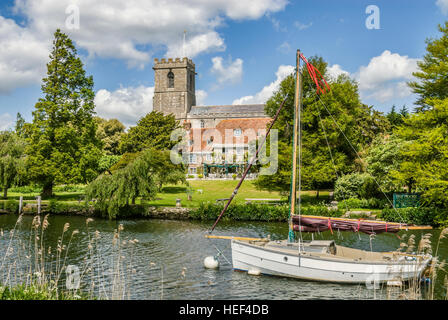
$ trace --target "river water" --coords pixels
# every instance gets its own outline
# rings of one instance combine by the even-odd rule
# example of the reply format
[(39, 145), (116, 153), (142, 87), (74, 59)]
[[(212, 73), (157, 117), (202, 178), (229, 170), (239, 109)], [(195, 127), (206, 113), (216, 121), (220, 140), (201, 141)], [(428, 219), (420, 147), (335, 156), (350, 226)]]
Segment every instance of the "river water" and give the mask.
[[(302, 299), (386, 299), (399, 297), (383, 288), (376, 290), (369, 289), (364, 285), (347, 285), (313, 282), (270, 276), (251, 276), (246, 273), (234, 271), (222, 256), (219, 270), (211, 270), (203, 268), (203, 261), (206, 256), (217, 255), (217, 248), (231, 262), (230, 240), (204, 239), (212, 222), (159, 220), (155, 219), (114, 221), (95, 219), (87, 225), (85, 217), (49, 216), (49, 225), (43, 234), (39, 231), (38, 240), (34, 236), (31, 226), (33, 217), (26, 215), (11, 237), (10, 231), (14, 229), (17, 219), (16, 215), (1, 215), (0, 220), (0, 257), (3, 265), (0, 270), (0, 279), (3, 283), (24, 282), (24, 273), (29, 273), (30, 266), (36, 275), (36, 265), (42, 267), (41, 260), (36, 264), (34, 249), (44, 251), (46, 270), (57, 270), (56, 249), (66, 223), (70, 224), (61, 244), (66, 246), (61, 252), (59, 261), (70, 267), (71, 273), (78, 269), (81, 276), (77, 278), (70, 278), (69, 285), (79, 281), (81, 288), (99, 298), (144, 299), (269, 299), (295, 300)], [(396, 234), (381, 234), (372, 239), (368, 235), (345, 232), (332, 234), (328, 232), (314, 235), (315, 239), (333, 239), (339, 244), (367, 250), (380, 251), (389, 251), (397, 249), (402, 241), (398, 237), (414, 234), (417, 242), (428, 230), (403, 232)], [(288, 232), (286, 223), (245, 222), (230, 222), (222, 221), (215, 230), (214, 235), (261, 237), (270, 235), (272, 239), (284, 239)], [(443, 286), (444, 273), (439, 272), (434, 298), (444, 299), (446, 290)], [(439, 245), (439, 258), (448, 258), (448, 243), (444, 239)], [(431, 230), (433, 252), (441, 230)], [(62, 271), (60, 285), (67, 285), (67, 274)], [(114, 231), (123, 226), (118, 239), (114, 239)], [(80, 231), (70, 240), (73, 230)], [(305, 239), (311, 239), (309, 234)]]

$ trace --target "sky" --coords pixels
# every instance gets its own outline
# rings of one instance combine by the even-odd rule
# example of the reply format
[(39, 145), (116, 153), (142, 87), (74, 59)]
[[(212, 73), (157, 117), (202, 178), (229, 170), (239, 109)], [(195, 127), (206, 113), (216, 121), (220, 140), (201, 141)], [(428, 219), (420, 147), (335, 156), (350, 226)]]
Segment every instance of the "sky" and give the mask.
[(103, 118), (117, 118), (129, 127), (135, 125), (139, 118), (151, 111), (154, 85), (153, 59), (189, 56), (196, 65), (197, 105), (218, 105), (264, 103), (277, 89), (280, 82), (293, 71), (295, 63), (295, 50), (300, 49), (306, 57), (321, 56), (328, 64), (330, 78), (345, 73), (358, 82), (362, 101), (380, 111), (389, 112), (392, 106), (413, 108), (416, 98), (406, 84), (417, 69), (417, 63), (426, 53), (426, 39), (441, 37), (437, 27), (448, 19), (448, 0), (259, 0), (96, 0), (0, 0), (0, 130), (11, 128), (19, 111), (26, 121), (32, 121), (32, 111), (41, 94), (42, 79), (45, 75), (54, 32), (58, 27), (73, 39), (84, 64), (87, 74), (93, 76), (94, 81), (96, 113)]

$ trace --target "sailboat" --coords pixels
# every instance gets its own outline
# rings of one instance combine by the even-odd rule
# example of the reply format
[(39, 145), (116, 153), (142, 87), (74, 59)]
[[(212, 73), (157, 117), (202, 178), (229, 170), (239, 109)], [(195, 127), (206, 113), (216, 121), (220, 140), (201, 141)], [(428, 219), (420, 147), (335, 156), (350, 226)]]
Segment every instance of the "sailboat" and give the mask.
[[(301, 215), (300, 205), (301, 177), (301, 126), (302, 74), (300, 70), (300, 61), (304, 61), (318, 93), (324, 93), (329, 86), (315, 67), (307, 61), (301, 52), (297, 49), (296, 64), (296, 77), (293, 154), (290, 203), (289, 232), (287, 239), (278, 241), (262, 238), (251, 238), (227, 236), (216, 236), (211, 234), (243, 182), (246, 175), (262, 147), (286, 100), (286, 97), (277, 112), (260, 146), (228, 201), (206, 238), (231, 239), (232, 264), (234, 270), (244, 271), (253, 274), (262, 274), (295, 278), (309, 280), (340, 283), (382, 283), (392, 281), (406, 281), (420, 278), (432, 260), (432, 256), (428, 254), (411, 254), (397, 251), (393, 252), (378, 252), (363, 250), (337, 245), (334, 240), (317, 240), (303, 241), (302, 236), (303, 232), (343, 231), (362, 232), (373, 235), (385, 232), (395, 233), (401, 230), (424, 229), (430, 229), (431, 227), (410, 225), (372, 220), (363, 220)], [(298, 168), (298, 191), (299, 199), (297, 208), (296, 190), (297, 170)], [(299, 233), (300, 237), (295, 240), (295, 233)], [(297, 168), (297, 158), (299, 163)]]

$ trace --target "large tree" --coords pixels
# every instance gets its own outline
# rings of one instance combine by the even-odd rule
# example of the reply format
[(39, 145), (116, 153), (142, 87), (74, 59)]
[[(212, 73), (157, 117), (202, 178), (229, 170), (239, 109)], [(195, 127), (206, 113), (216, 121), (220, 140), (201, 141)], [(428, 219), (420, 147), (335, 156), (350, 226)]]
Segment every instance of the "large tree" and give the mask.
[[(369, 107), (361, 103), (357, 85), (354, 81), (343, 75), (330, 83), (331, 92), (319, 98), (315, 93), (314, 84), (305, 70), (303, 85), (302, 140), (303, 155), (302, 172), (303, 189), (319, 189), (332, 187), (338, 175), (356, 170), (355, 162), (358, 152), (365, 145), (371, 142), (375, 135), (383, 131), (387, 123), (384, 116), (375, 112)], [(295, 77), (291, 74), (282, 81), (277, 92), (267, 101), (266, 108), (267, 115), (273, 116), (287, 93), (289, 94), (286, 104), (274, 126), (279, 132), (279, 163), (278, 172), (273, 175), (260, 176), (257, 182), (258, 187), (265, 189), (289, 191), (291, 178), (292, 141), (295, 87)], [(308, 60), (326, 77), (327, 64), (321, 57), (314, 57)], [(350, 143), (344, 138), (347, 137)]]
[(0, 185), (3, 189), (3, 197), (6, 198), (8, 189), (14, 184), (20, 184), (23, 179), (25, 179), (25, 140), (13, 132), (5, 131), (0, 133)]
[(430, 107), (429, 100), (430, 98), (444, 99), (448, 97), (448, 21), (443, 25), (439, 25), (438, 28), (442, 35), (439, 39), (427, 39), (426, 42), (427, 46), (426, 49), (427, 53), (423, 58), (423, 60), (418, 62), (419, 71), (412, 74), (418, 79), (409, 83), (410, 88), (418, 95), (418, 99), (416, 103), (420, 106), (416, 111), (422, 111)]
[(160, 112), (152, 111), (138, 121), (137, 126), (130, 128), (127, 134), (124, 134), (120, 142), (119, 148), (121, 153), (134, 153), (150, 148), (154, 148), (160, 150), (169, 150), (178, 142), (170, 140), (171, 134), (175, 129), (179, 128), (179, 123), (175, 119), (174, 115), (164, 115)]
[(27, 165), (30, 178), (43, 186), (43, 196), (51, 196), (54, 183), (85, 183), (95, 178), (98, 161), (101, 154), (100, 143), (96, 136), (96, 123), (94, 119), (94, 103), (93, 78), (86, 75), (76, 49), (70, 38), (58, 29), (54, 35), (53, 47), (50, 56), (50, 61), (47, 65), (47, 75), (43, 80), (42, 91), (44, 96), (36, 103), (32, 122), (27, 130), (29, 144), (27, 150)]

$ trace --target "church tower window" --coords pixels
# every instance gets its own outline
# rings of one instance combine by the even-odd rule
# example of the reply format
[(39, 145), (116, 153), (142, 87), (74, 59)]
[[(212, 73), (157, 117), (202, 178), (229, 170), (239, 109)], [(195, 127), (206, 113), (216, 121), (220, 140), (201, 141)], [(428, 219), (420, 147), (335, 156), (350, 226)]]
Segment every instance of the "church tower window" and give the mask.
[(168, 80), (168, 88), (174, 88), (174, 73), (171, 71), (170, 71), (167, 76)]

